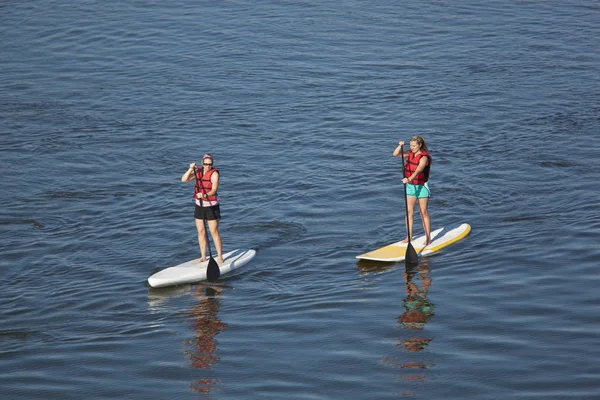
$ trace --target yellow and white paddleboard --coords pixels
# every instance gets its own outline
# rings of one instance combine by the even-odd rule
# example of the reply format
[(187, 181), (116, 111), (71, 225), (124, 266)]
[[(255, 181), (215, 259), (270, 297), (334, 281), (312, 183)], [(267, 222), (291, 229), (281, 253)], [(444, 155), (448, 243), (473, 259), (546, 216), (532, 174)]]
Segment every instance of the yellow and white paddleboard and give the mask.
[[(431, 232), (432, 243), (424, 248), (425, 239), (425, 235), (414, 239), (411, 243), (419, 256), (426, 256), (437, 252), (445, 247), (462, 239), (468, 235), (471, 229), (470, 225), (466, 223), (437, 229)], [(400, 241), (366, 253), (355, 257), (359, 259), (387, 262), (399, 262), (404, 260), (406, 252), (407, 244)]]

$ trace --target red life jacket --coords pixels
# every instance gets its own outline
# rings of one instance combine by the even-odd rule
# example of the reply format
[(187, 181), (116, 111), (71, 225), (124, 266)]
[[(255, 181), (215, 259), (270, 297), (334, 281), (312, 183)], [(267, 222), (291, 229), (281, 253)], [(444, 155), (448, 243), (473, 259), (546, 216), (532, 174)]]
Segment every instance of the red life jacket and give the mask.
[(410, 177), (416, 170), (422, 157), (428, 157), (429, 159), (428, 165), (424, 169), (424, 170), (413, 178), (409, 183), (414, 184), (422, 185), (429, 180), (429, 176), (430, 168), (432, 162), (432, 158), (426, 150), (421, 150), (421, 154), (416, 154), (411, 151), (408, 155), (407, 160), (405, 164), (405, 172), (404, 174), (406, 178)]
[[(210, 192), (212, 189), (212, 183), (211, 178), (214, 173), (219, 171), (217, 170), (219, 169), (213, 168), (208, 171), (203, 175), (202, 174), (203, 169), (199, 167), (196, 171), (196, 175), (195, 177), (198, 183), (195, 187), (194, 194), (194, 199), (198, 200), (198, 194), (200, 188), (200, 193), (204, 194)], [(217, 192), (215, 194), (203, 199), (205, 201), (218, 201)]]

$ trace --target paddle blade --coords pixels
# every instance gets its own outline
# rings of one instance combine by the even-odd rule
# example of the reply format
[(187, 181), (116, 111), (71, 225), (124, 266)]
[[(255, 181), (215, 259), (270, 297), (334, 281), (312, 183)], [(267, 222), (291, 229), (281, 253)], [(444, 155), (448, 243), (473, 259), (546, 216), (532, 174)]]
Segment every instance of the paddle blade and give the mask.
[(209, 260), (207, 268), (207, 280), (210, 282), (214, 282), (218, 280), (220, 276), (220, 270), (217, 262), (211, 257)]
[(405, 264), (410, 265), (418, 265), (419, 261), (418, 256), (416, 251), (410, 242), (409, 241), (406, 251), (405, 260)]

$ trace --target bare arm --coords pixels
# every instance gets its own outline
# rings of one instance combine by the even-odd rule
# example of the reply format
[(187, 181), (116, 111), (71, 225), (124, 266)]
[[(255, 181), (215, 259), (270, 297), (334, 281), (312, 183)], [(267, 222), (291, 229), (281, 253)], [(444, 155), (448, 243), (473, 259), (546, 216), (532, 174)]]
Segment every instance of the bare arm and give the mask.
[[(393, 156), (400, 157), (402, 157), (402, 150), (404, 143), (404, 141), (400, 141), (393, 153)], [(405, 151), (403, 156), (407, 156), (409, 151)]]
[(187, 171), (182, 175), (181, 180), (183, 182), (188, 182), (194, 179), (195, 178), (194, 173), (194, 167), (197, 165), (194, 163), (190, 163), (190, 165)]

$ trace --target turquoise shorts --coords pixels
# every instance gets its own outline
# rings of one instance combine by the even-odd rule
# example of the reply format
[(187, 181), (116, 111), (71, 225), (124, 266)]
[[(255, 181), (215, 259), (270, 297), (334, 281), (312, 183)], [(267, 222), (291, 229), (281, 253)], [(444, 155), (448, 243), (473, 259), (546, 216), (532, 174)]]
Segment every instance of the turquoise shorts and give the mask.
[(418, 198), (429, 198), (430, 196), (430, 191), (428, 182), (425, 182), (425, 185), (411, 184), (410, 183), (406, 184), (406, 190), (407, 196), (410, 196)]

